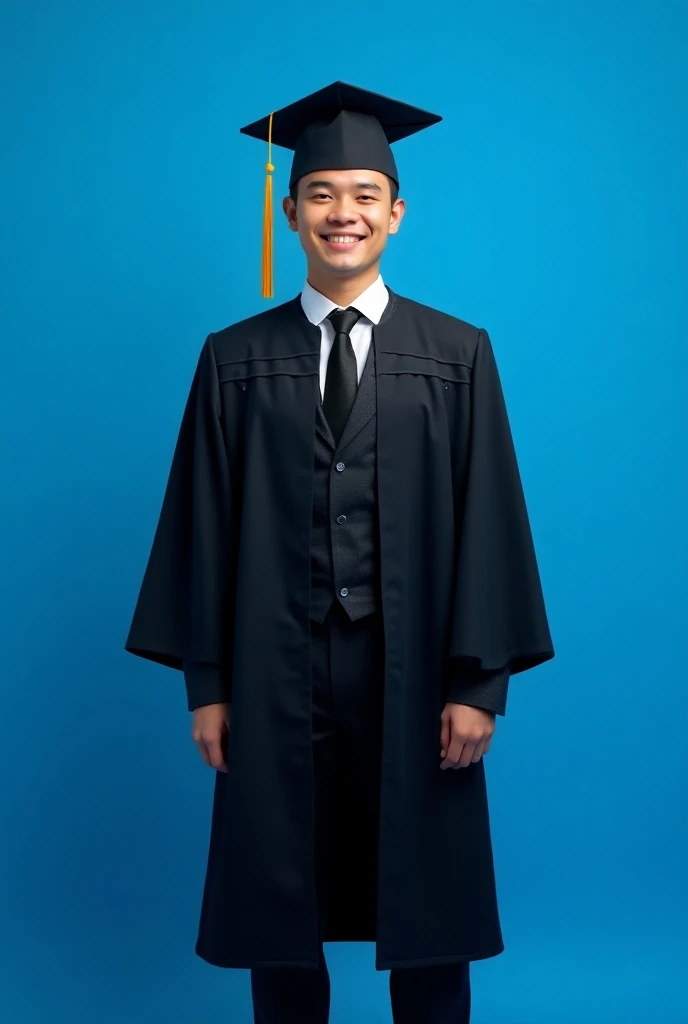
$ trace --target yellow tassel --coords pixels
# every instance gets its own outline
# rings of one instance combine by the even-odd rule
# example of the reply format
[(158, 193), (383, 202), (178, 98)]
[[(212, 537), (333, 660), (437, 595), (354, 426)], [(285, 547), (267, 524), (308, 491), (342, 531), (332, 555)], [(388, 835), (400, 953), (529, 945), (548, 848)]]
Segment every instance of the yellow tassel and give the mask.
[(269, 124), (268, 161), (265, 167), (266, 173), (264, 205), (262, 266), (262, 297), (267, 298), (272, 298), (274, 294), (273, 265), (273, 182), (271, 175), (275, 168), (271, 161), (272, 131), (272, 123), (273, 115), (271, 112)]

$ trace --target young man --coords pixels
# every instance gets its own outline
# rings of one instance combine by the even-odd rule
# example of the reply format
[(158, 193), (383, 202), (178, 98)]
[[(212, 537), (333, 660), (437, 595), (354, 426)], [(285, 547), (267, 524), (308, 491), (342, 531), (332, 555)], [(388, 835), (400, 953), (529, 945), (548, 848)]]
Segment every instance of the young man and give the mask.
[(554, 657), (522, 487), (493, 350), (485, 330), (394, 293), (380, 277), (380, 259), (390, 234), (397, 233), (405, 210), (391, 143), (441, 118), (340, 82), (241, 130), (295, 151), (284, 212), (307, 257), (307, 282), (295, 299), (209, 335), (202, 349), (180, 429), (162, 510), (126, 646), (133, 653), (184, 671), (194, 740), (216, 774), (209, 851), (196, 953), (218, 967), (250, 968), (255, 1018), (261, 1024), (327, 1024), (330, 992), (322, 941), (376, 941), (375, 969), (389, 971), (394, 1024), (467, 1024), (470, 1013), (469, 961), (495, 956), (504, 949), (498, 916), (483, 755), (489, 750), (497, 714), (504, 715), (508, 678)]

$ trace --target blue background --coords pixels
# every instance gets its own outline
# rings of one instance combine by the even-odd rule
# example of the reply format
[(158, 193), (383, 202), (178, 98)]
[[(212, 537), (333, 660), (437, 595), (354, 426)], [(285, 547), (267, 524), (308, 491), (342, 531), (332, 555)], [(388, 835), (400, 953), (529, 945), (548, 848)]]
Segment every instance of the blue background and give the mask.
[[(242, 11), (224, 0), (118, 0), (117, 4), (5, 0), (0, 14), (2, 109), (2, 615), (0, 1021), (4, 1024), (190, 1024), (205, 1019), (250, 1022), (248, 972), (214, 969), (193, 955), (206, 855), (213, 777), (192, 743), (181, 675), (125, 654), (123, 645), (157, 518), (184, 401), (206, 333), (264, 308), (259, 289), (264, 146), (239, 134), (239, 126), (338, 78), (441, 112), (443, 123), (395, 147), (409, 213), (384, 258), (383, 276), (396, 290), (488, 328), (497, 355), (529, 506), (557, 659), (516, 679), (486, 762), (506, 953), (473, 965), (474, 1024), (683, 1024), (688, 1018), (686, 832), (686, 515), (688, 203), (686, 199), (688, 7), (682, 2), (449, 2), (362, 6), (252, 4)], [(386, 973), (375, 973), (371, 945), (329, 945), (333, 1024), (390, 1021)], [(276, 303), (299, 292), (305, 270), (301, 253), (277, 206)], [(277, 198), (285, 193), (290, 153), (275, 151)]]

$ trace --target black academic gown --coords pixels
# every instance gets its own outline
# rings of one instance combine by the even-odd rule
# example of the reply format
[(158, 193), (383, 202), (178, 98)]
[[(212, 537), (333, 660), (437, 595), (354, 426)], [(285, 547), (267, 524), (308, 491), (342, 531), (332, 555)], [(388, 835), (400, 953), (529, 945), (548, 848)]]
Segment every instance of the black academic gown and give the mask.
[[(223, 665), (232, 694), (227, 773), (216, 772), (208, 861), (196, 953), (208, 962), (222, 967), (316, 966), (318, 955), (313, 829), (313, 770), (311, 745), (310, 562), (315, 415), (318, 400), (320, 328), (308, 321), (297, 298), (208, 336), (202, 349), (181, 424), (162, 509), (126, 645), (135, 654), (181, 670), (184, 660)], [(483, 759), (454, 772), (439, 770), (440, 716), (452, 684), (502, 669), (512, 676), (554, 657), (524, 497), (497, 368), (487, 332), (458, 319), (390, 292), (390, 302), (373, 334), (376, 356), (379, 536), (385, 654), (384, 713), (380, 810), (377, 934), (364, 921), (330, 925), (329, 940), (375, 940), (377, 970), (487, 958), (502, 952)]]

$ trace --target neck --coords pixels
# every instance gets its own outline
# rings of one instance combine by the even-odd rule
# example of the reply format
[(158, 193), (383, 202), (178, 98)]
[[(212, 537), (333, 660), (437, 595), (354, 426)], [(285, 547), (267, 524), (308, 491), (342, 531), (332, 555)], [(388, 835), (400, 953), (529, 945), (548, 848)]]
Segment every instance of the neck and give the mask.
[(349, 305), (376, 280), (380, 272), (379, 262), (362, 273), (353, 277), (340, 278), (309, 267), (307, 279), (311, 286), (339, 306), (345, 308)]

